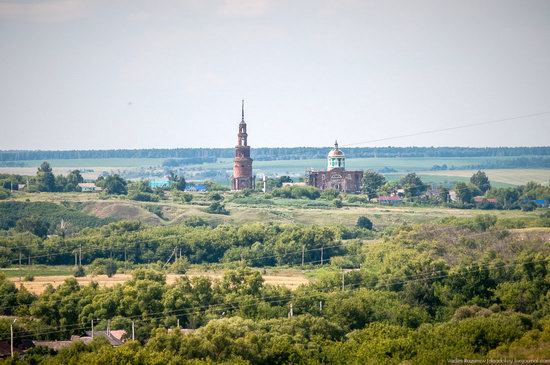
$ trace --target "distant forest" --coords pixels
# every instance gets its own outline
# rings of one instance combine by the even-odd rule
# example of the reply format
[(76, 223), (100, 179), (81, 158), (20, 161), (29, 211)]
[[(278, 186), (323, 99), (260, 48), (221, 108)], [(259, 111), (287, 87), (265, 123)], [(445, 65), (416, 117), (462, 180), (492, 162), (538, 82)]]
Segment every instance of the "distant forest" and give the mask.
[[(144, 149), (92, 150), (47, 151), (35, 150), (0, 151), (0, 161), (45, 160), (68, 159), (135, 158), (177, 158), (181, 159), (200, 158), (212, 159), (217, 158), (230, 158), (234, 156), (234, 148), (179, 148), (175, 149)], [(477, 148), (455, 147), (359, 147), (349, 148), (343, 147), (347, 157), (351, 158), (370, 157), (485, 157), (508, 156), (550, 156), (550, 147), (496, 147)], [(307, 147), (263, 148), (252, 148), (252, 157), (256, 160), (292, 160), (325, 158), (328, 150), (332, 147)]]

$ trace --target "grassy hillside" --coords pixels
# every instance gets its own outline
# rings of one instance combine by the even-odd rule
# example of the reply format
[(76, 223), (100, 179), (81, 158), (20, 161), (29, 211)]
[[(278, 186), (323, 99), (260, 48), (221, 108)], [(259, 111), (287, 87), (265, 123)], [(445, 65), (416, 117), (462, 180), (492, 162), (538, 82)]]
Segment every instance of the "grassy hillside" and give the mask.
[(112, 217), (99, 218), (85, 213), (76, 208), (60, 204), (45, 202), (32, 202), (10, 201), (0, 202), (0, 228), (7, 229), (15, 226), (17, 221), (23, 217), (37, 217), (44, 221), (48, 222), (50, 226), (50, 234), (54, 230), (56, 226), (60, 224), (61, 220), (70, 223), (71, 227), (78, 230), (88, 227), (98, 227), (114, 221)]

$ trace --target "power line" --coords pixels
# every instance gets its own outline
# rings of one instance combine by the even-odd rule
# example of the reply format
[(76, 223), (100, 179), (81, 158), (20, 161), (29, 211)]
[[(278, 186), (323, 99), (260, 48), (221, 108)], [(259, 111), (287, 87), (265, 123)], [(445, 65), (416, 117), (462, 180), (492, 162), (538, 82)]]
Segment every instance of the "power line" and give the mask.
[[(432, 271), (431, 273), (423, 273), (413, 276), (409, 279), (381, 284), (373, 284), (362, 287), (363, 282), (349, 284), (347, 288), (352, 287), (370, 289), (378, 289), (395, 285), (404, 284), (411, 282), (444, 278), (452, 275), (456, 275), (460, 276), (467, 273), (477, 272), (476, 271), (510, 267), (522, 264), (524, 262), (516, 262), (512, 263), (501, 263), (485, 265), (475, 265), (475, 267), (461, 271), (452, 273), (445, 269), (443, 270)], [(151, 313), (152, 317), (142, 318), (136, 321), (143, 322), (161, 318), (167, 318), (169, 314), (190, 314), (198, 312), (203, 309), (219, 308), (219, 310), (226, 309), (231, 309), (235, 304), (239, 304), (240, 300), (230, 303), (224, 303), (209, 305), (199, 306), (177, 310)], [(273, 303), (282, 301), (288, 298), (292, 298), (295, 294), (291, 293), (286, 295), (279, 295), (261, 298), (264, 302)], [(27, 335), (18, 336), (15, 338), (23, 338), (41, 335), (65, 332), (67, 330), (56, 330), (58, 331), (39, 332)], [(88, 324), (74, 324), (72, 325), (60, 326), (60, 328), (65, 328), (76, 327), (73, 329), (88, 328)], [(320, 292), (341, 287), (340, 283), (336, 285), (317, 289)], [(143, 317), (143, 315), (134, 315), (136, 316), (120, 317), (127, 319), (133, 319)], [(542, 259), (540, 260), (530, 261), (530, 263), (537, 263), (548, 262), (548, 259)], [(258, 303), (252, 303), (240, 307), (240, 308), (252, 306), (256, 306)], [(272, 298), (278, 298), (280, 299), (266, 300)], [(0, 340), (4, 340), (8, 338), (0, 338)]]
[[(290, 255), (323, 250), (342, 247), (346, 247), (345, 242), (343, 244), (319, 247), (306, 250), (295, 251), (287, 252), (287, 253), (258, 257), (244, 258), (244, 261), (248, 262), (253, 261), (257, 261), (269, 258), (285, 257)], [(366, 248), (386, 244), (386, 242), (370, 242), (366, 244), (363, 244), (362, 248)], [(304, 262), (304, 264), (313, 264), (327, 262), (331, 258), (325, 258), (321, 260), (315, 260)], [(448, 227), (441, 227), (429, 231), (430, 234), (448, 231)], [(468, 236), (469, 238), (483, 236), (487, 235), (487, 232), (481, 232), (479, 233), (475, 233)], [(226, 264), (242, 262), (242, 259), (236, 259), (231, 261), (225, 261)], [(354, 255), (345, 255), (346, 258), (364, 255), (362, 252)], [(14, 306), (0, 307), (1, 310), (16, 308), (19, 306)], [(88, 251), (83, 252), (85, 253), (89, 253), (101, 250), (103, 248), (99, 248)], [(114, 248), (115, 251), (120, 252), (125, 248)], [(3, 295), (1, 299), (11, 295)], [(74, 251), (68, 251), (64, 253), (71, 253)], [(166, 238), (171, 238), (175, 236), (165, 237)]]
[[(283, 256), (286, 256), (299, 253), (306, 252), (320, 251), (322, 249), (329, 249), (343, 247), (347, 245), (341, 244), (340, 245), (326, 246), (302, 251), (302, 250), (298, 251), (294, 251), (286, 253), (279, 255), (273, 255), (254, 258), (246, 258), (245, 261), (252, 261)], [(322, 262), (327, 262), (330, 258), (325, 258), (322, 260), (312, 260), (303, 263), (305, 264), (314, 264)], [(11, 309), (19, 307), (19, 305), (10, 306), (0, 307), (0, 312), (7, 309)], [(242, 262), (241, 259), (236, 259), (238, 260), (226, 261), (225, 263), (229, 264), (230, 263), (238, 263)], [(357, 254), (343, 256), (346, 257), (351, 257), (360, 256), (363, 254), (361, 253)], [(61, 299), (52, 302), (60, 302), (63, 300)], [(8, 294), (0, 298), (11, 296)], [(383, 242), (378, 243), (383, 245)]]
[(445, 128), (436, 129), (424, 131), (401, 135), (382, 138), (342, 145), (344, 147), (349, 147), (363, 144), (367, 144), (384, 141), (404, 138), (418, 136), (420, 135), (431, 134), (448, 131), (473, 127), (498, 123), (514, 120), (529, 118), (550, 114), (550, 111), (543, 111), (545, 112), (533, 113), (510, 117), (484, 121)]

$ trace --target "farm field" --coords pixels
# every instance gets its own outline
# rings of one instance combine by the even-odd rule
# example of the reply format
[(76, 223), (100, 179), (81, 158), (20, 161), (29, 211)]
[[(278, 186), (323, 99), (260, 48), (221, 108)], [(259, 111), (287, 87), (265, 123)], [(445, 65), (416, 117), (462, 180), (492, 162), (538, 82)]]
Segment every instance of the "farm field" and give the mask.
[[(386, 175), (390, 181), (397, 179), (403, 174), (410, 172), (417, 172), (428, 183), (433, 183), (465, 181), (475, 171), (471, 170), (458, 170), (430, 171), (433, 165), (446, 165), (450, 168), (456, 168), (515, 158), (511, 157), (500, 156), (498, 157), (460, 158), (407, 157), (381, 158), (348, 158), (346, 167), (351, 170), (357, 169), (361, 170), (391, 168), (397, 172)], [(162, 166), (163, 158), (114, 158), (110, 159), (62, 159), (49, 161), (53, 169), (54, 174), (66, 174), (71, 170), (80, 169), (85, 179), (94, 179), (102, 173), (118, 173), (122, 171), (132, 171), (134, 176), (143, 174), (147, 177), (152, 168), (159, 176), (163, 173)], [(306, 171), (311, 169), (318, 170), (327, 168), (325, 159), (305, 159), (303, 160), (288, 160), (254, 161), (254, 171), (258, 176), (267, 175), (288, 175), (296, 179), (304, 177)], [(489, 175), (495, 186), (500, 187), (523, 184), (529, 181), (546, 182), (550, 179), (550, 169), (506, 169), (490, 170), (494, 172)], [(219, 158), (218, 162), (183, 166), (182, 171), (190, 176), (199, 171), (223, 172), (230, 175), (232, 166), (232, 158)], [(23, 175), (34, 175), (38, 166), (43, 161), (33, 160), (21, 161), (26, 167), (0, 167), (0, 173), (11, 173)], [(227, 181), (217, 181), (227, 186)]]
[[(429, 171), (435, 165), (446, 165), (450, 168), (454, 166), (476, 165), (491, 161), (511, 159), (518, 157), (510, 157), (498, 156), (494, 157), (463, 158), (459, 157), (454, 158), (450, 157), (435, 158), (433, 157), (399, 157), (377, 158), (346, 158), (346, 168), (351, 170), (356, 169), (363, 170), (372, 169), (377, 170), (386, 167), (392, 168), (399, 172)], [(273, 174), (284, 175), (303, 174), (306, 170), (315, 169), (326, 169), (326, 159), (305, 159), (303, 160), (283, 160), (261, 161), (254, 161), (254, 168), (257, 174)], [(193, 168), (212, 169), (232, 169), (232, 159), (227, 158), (223, 158), (214, 163), (208, 163), (200, 165), (189, 165)]]
[[(23, 285), (26, 289), (35, 294), (41, 294), (50, 283), (54, 287), (58, 287), (68, 278), (74, 277), (69, 273), (73, 270), (71, 266), (56, 266), (44, 268), (42, 267), (32, 268), (23, 267), (22, 276), (33, 274), (38, 272), (44, 274), (35, 276), (33, 281), (19, 281), (19, 270), (15, 269), (2, 269), (1, 272), (5, 273), (8, 278), (18, 286)], [(294, 269), (266, 269), (266, 273), (262, 275), (265, 283), (272, 285), (295, 289), (302, 284), (307, 284), (311, 281), (300, 270)], [(105, 275), (90, 276), (75, 278), (80, 285), (87, 285), (93, 281), (98, 283), (100, 286), (109, 287), (124, 283), (132, 278), (132, 274), (117, 274), (110, 278)], [(207, 271), (195, 270), (190, 270), (187, 274), (183, 275), (173, 274), (167, 274), (167, 284), (173, 284), (181, 277), (186, 276), (190, 278), (195, 277), (205, 277), (215, 280), (221, 280), (224, 274), (224, 270), (211, 270)]]
[[(543, 184), (548, 184), (550, 180), (550, 169), (487, 169), (489, 170), (484, 170), (491, 182), (497, 182), (502, 184), (519, 185), (524, 184), (527, 182), (532, 181)], [(422, 176), (431, 177), (439, 177), (448, 179), (461, 178), (468, 180), (471, 175), (477, 171), (475, 170), (450, 170), (446, 171), (442, 171), (424, 172)]]

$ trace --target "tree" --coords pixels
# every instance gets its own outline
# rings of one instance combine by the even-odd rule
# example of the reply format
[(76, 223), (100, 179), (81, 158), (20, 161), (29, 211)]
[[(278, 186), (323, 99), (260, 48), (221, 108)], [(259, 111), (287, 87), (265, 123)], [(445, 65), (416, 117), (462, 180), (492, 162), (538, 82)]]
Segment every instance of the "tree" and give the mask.
[(168, 177), (169, 181), (171, 181), (174, 188), (180, 191), (184, 191), (186, 187), (187, 184), (185, 179), (184, 176), (180, 176), (176, 175), (174, 171), (169, 171), (169, 175)]
[(445, 187), (442, 187), (440, 190), (439, 197), (441, 201), (441, 202), (446, 203), (450, 202), (449, 201), (449, 189)]
[(127, 182), (123, 178), (116, 174), (112, 175), (109, 175), (103, 179), (100, 183), (103, 187), (106, 193), (110, 194), (121, 195), (126, 195), (128, 191), (127, 188)]
[(367, 194), (369, 199), (376, 197), (379, 189), (386, 183), (386, 179), (382, 174), (378, 173), (373, 170), (368, 170), (364, 172), (362, 184), (363, 184), (363, 191)]
[(283, 185), (283, 183), (293, 183), (293, 179), (288, 176), (284, 175), (276, 179), (276, 187), (282, 187)]
[(470, 186), (463, 182), (460, 182), (456, 184), (455, 189), (458, 199), (463, 203), (471, 203), (473, 199), (474, 195), (474, 191), (472, 190)]
[(369, 229), (367, 230), (372, 230), (373, 226), (373, 224), (371, 220), (368, 217), (364, 216), (360, 216), (357, 221), (356, 226), (360, 228)]
[(470, 179), (470, 183), (476, 186), (481, 192), (481, 194), (485, 194), (491, 187), (490, 182), (485, 172), (479, 170), (475, 173), (474, 173)]
[(44, 161), (39, 167), (37, 173), (36, 179), (38, 186), (38, 191), (48, 192), (52, 192), (56, 190), (56, 184), (55, 177), (52, 171), (51, 167), (48, 162)]
[(74, 185), (75, 187), (79, 185), (78, 184), (83, 182), (84, 180), (79, 170), (72, 170), (67, 176), (67, 180), (68, 184)]
[(29, 232), (39, 237), (44, 238), (47, 236), (49, 228), (49, 223), (35, 216), (28, 217), (23, 217), (17, 221), (15, 229), (20, 232)]
[(411, 197), (415, 197), (419, 196), (427, 190), (427, 185), (423, 183), (421, 179), (414, 173), (410, 173), (401, 178), (400, 183), (404, 190), (407, 196)]

